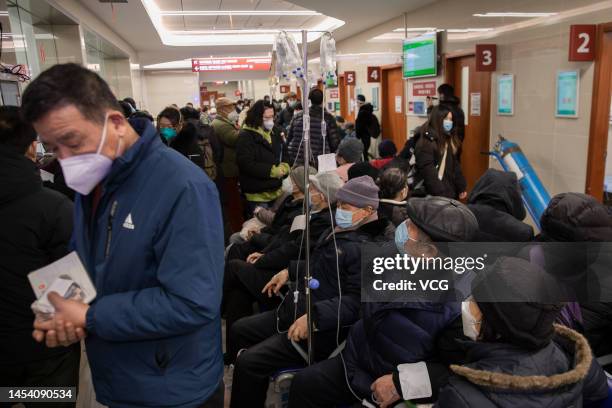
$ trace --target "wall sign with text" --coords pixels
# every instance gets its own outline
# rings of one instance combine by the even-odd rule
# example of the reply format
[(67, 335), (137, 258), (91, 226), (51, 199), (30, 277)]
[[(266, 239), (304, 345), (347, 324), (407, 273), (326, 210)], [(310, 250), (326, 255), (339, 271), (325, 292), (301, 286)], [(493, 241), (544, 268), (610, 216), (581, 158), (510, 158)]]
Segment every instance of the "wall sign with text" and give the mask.
[(423, 82), (413, 82), (412, 86), (413, 96), (436, 96), (437, 90), (436, 81), (425, 81)]
[(595, 54), (596, 25), (571, 25), (570, 28), (569, 61), (593, 61)]
[(380, 83), (381, 81), (381, 68), (379, 67), (372, 67), (368, 66), (367, 69), (367, 75), (368, 77), (367, 82), (370, 83)]
[(556, 81), (556, 102), (555, 117), (578, 118), (579, 85), (580, 77), (580, 70), (568, 70), (566, 71), (558, 71)]
[(496, 70), (497, 48), (496, 44), (476, 44), (476, 71), (481, 72), (492, 72)]
[(345, 75), (346, 85), (355, 85), (356, 83), (356, 75), (355, 71), (345, 71), (344, 73)]
[(514, 114), (514, 74), (502, 74), (497, 77), (497, 115), (506, 115), (510, 116)]

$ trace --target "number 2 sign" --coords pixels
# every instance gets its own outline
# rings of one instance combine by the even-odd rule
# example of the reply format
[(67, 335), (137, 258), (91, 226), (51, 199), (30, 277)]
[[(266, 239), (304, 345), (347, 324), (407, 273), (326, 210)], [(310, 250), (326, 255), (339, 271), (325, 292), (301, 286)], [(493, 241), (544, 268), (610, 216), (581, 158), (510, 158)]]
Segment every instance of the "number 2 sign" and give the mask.
[(488, 71), (492, 72), (496, 70), (496, 44), (476, 44), (476, 71), (482, 72), (483, 71)]
[(381, 72), (380, 67), (372, 67), (368, 66), (367, 69), (368, 80), (366, 81), (369, 83), (377, 83), (381, 82)]
[(595, 50), (596, 25), (571, 25), (570, 28), (569, 61), (594, 61)]

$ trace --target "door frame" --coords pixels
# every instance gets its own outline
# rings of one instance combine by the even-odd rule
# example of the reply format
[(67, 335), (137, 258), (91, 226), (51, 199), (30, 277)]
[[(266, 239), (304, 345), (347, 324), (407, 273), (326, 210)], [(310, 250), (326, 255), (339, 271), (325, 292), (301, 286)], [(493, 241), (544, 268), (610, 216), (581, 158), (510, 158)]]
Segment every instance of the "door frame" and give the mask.
[(338, 77), (338, 86), (340, 105), (340, 115), (347, 120), (348, 111), (348, 107), (346, 95), (346, 81), (344, 73), (340, 73)]
[(463, 50), (449, 53), (444, 55), (443, 63), (444, 77), (444, 83), (447, 83), (451, 82), (454, 75), (454, 70), (450, 68), (449, 63), (448, 65), (448, 60), (461, 58), (466, 57), (474, 56), (476, 55), (475, 51), (471, 50)]
[[(381, 79), (380, 86), (381, 92), (380, 97), (381, 127), (381, 141), (383, 137), (386, 112), (394, 112), (394, 107), (387, 106), (388, 87), (387, 86), (388, 71), (399, 68), (402, 70), (403, 64), (399, 63), (397, 64), (392, 64), (381, 66)], [(404, 135), (407, 136), (408, 132), (407, 127), (406, 104), (406, 79), (402, 78), (402, 111), (404, 127)], [(403, 146), (397, 146), (400, 150)]]
[(608, 133), (610, 110), (612, 83), (611, 79), (612, 73), (612, 39), (607, 50), (604, 43), (606, 34), (612, 33), (612, 22), (597, 25), (595, 57), (591, 111), (587, 163), (585, 193), (591, 195), (601, 202), (603, 198), (603, 188), (605, 175), (606, 157), (602, 152), (607, 152)]

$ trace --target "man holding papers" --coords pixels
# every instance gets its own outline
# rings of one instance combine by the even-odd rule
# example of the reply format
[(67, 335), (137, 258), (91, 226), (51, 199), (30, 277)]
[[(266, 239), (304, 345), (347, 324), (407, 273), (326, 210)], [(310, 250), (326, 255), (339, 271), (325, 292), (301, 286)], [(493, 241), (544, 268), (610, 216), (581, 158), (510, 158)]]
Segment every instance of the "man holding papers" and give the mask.
[[(95, 73), (75, 64), (55, 65), (40, 75), (28, 87), (23, 96), (24, 117), (33, 124), (44, 142), (56, 152), (68, 185), (76, 191), (73, 243), (74, 247), (90, 276), (98, 295), (89, 305), (52, 294), (47, 297), (55, 309), (54, 319), (35, 322), (34, 338), (52, 347), (74, 343), (84, 336), (98, 402), (111, 407), (220, 407), (223, 400), (220, 303), (223, 267), (223, 227), (216, 187), (201, 170), (179, 154), (163, 145), (153, 126), (149, 122), (131, 126), (124, 116), (107, 84)], [(143, 129), (140, 135), (133, 128)]]

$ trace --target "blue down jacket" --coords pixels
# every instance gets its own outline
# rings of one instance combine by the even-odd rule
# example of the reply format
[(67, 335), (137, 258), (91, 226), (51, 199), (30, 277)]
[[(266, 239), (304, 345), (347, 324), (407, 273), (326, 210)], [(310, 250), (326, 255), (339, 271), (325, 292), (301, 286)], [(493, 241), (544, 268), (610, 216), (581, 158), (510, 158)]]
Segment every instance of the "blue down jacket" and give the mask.
[(371, 393), (370, 387), (377, 378), (392, 373), (399, 364), (416, 362), (428, 359), (435, 351), (435, 339), (442, 330), (460, 315), (460, 303), (413, 302), (409, 303), (395, 302), (391, 303), (363, 303), (362, 308), (363, 317), (351, 329), (343, 355), (346, 366), (346, 373), (351, 384), (352, 389), (363, 398), (369, 397)]
[(140, 139), (113, 163), (110, 173), (102, 186), (102, 194), (96, 213), (92, 218), (92, 195), (76, 197), (73, 243), (96, 287), (97, 297), (88, 310), (86, 348), (97, 398), (104, 405), (115, 407), (194, 407), (202, 405), (218, 387), (223, 374), (220, 309), (223, 269), (223, 228), (217, 188), (202, 170), (179, 153), (163, 145), (152, 125), (143, 126)]

